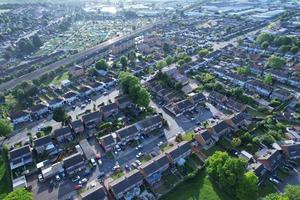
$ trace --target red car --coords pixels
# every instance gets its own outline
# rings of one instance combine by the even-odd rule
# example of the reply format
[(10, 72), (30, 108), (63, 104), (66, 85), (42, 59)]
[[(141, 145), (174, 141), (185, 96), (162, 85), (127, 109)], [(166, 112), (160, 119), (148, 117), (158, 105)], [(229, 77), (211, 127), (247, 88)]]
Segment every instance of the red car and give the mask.
[(79, 184), (74, 187), (76, 191), (77, 190), (78, 190), (82, 188), (82, 186), (83, 185)]

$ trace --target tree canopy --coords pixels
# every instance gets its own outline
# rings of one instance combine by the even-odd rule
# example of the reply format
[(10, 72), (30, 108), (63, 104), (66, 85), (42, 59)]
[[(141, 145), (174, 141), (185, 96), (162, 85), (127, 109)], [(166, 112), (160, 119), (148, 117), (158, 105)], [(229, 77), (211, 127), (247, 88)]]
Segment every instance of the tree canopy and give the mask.
[(272, 76), (269, 74), (267, 74), (264, 78), (263, 83), (268, 85), (272, 85), (273, 81)]
[(286, 63), (285, 59), (284, 59), (280, 57), (278, 57), (274, 55), (273, 55), (268, 59), (267, 66), (275, 69), (279, 69), (283, 67), (284, 67), (284, 66)]
[[(257, 186), (258, 179), (255, 174), (251, 173), (247, 173), (247, 161), (243, 159), (230, 157), (226, 152), (217, 151), (211, 156), (207, 159), (206, 164), (206, 168), (209, 175), (216, 181), (217, 181), (224, 190), (229, 193), (236, 196), (240, 200), (250, 199), (257, 193), (257, 189), (256, 184)], [(251, 195), (249, 198), (249, 194)], [(244, 189), (247, 188), (247, 190)]]
[(9, 120), (5, 119), (0, 119), (0, 136), (6, 137), (12, 132), (13, 128)]
[(55, 109), (54, 108), (53, 115), (53, 119), (57, 122), (64, 122), (66, 120), (67, 116), (66, 111), (65, 112), (64, 108), (60, 107)]
[(107, 63), (104, 59), (102, 59), (98, 61), (95, 65), (96, 69), (101, 70), (105, 70), (109, 67)]
[(282, 195), (277, 193), (272, 193), (263, 198), (263, 200), (300, 200), (300, 186), (298, 185), (287, 185), (284, 190), (284, 193)]
[(142, 86), (138, 78), (130, 73), (128, 72), (121, 72), (119, 76), (119, 81), (118, 83), (124, 94), (128, 95), (131, 100), (136, 104), (142, 107), (148, 107), (148, 106), (150, 102), (150, 95), (146, 89)]
[(16, 189), (8, 194), (4, 199), (5, 200), (31, 200), (33, 199), (32, 195), (33, 194), (29, 192), (24, 188), (19, 188), (17, 189)]

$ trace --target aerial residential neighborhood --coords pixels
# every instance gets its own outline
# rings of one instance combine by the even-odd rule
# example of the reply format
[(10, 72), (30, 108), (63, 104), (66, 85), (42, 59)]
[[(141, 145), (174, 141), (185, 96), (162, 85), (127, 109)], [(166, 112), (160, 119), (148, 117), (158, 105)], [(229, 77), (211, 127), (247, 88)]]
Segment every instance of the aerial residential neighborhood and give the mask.
[(299, 200), (300, 192), (300, 2), (296, 0), (215, 0), (177, 0), (173, 1), (157, 0), (122, 0), (108, 1), (86, 0), (9, 0), (0, 0), (0, 186), (0, 200), (135, 200)]

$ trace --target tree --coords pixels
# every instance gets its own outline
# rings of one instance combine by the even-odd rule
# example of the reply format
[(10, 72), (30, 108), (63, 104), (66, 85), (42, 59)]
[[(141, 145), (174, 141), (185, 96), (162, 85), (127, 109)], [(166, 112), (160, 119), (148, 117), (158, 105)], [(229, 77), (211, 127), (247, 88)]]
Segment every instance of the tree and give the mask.
[(233, 147), (237, 147), (241, 145), (241, 139), (239, 138), (233, 138), (231, 142), (231, 143)]
[(165, 60), (161, 60), (156, 63), (156, 67), (160, 70), (166, 66), (167, 66), (167, 62)]
[(261, 45), (261, 48), (266, 49), (269, 47), (269, 42), (268, 41), (264, 41)]
[(126, 68), (128, 64), (127, 61), (127, 57), (126, 56), (122, 56), (120, 59), (120, 62), (123, 68)]
[(282, 196), (279, 194), (276, 193), (272, 193), (268, 195), (261, 200), (290, 200), (286, 197)]
[(268, 85), (272, 85), (273, 81), (272, 76), (269, 74), (265, 76), (263, 82), (263, 83)]
[(128, 59), (132, 62), (134, 62), (136, 59), (136, 52), (134, 51), (130, 51), (128, 54)]
[(237, 73), (241, 75), (249, 75), (251, 73), (250, 68), (249, 66), (244, 66), (246, 67), (241, 67), (237, 68)]
[(0, 119), (0, 136), (6, 137), (12, 132), (13, 128), (9, 120), (5, 119)]
[(5, 200), (31, 200), (33, 199), (32, 195), (33, 194), (29, 192), (24, 188), (19, 188), (17, 189), (16, 189), (9, 193), (4, 199)]
[(54, 108), (53, 115), (53, 119), (57, 122), (64, 122), (67, 117), (67, 115), (64, 109), (65, 108), (60, 107), (55, 109)]
[(128, 72), (121, 72), (119, 76), (119, 78), (118, 83), (122, 90), (125, 94), (129, 94), (130, 88), (131, 87), (139, 83), (139, 79), (135, 76)]
[(263, 32), (259, 34), (256, 39), (256, 43), (261, 45), (262, 43), (266, 42), (270, 43), (272, 42), (274, 38), (273, 35), (269, 34), (265, 32)]
[(298, 185), (287, 185), (284, 190), (285, 192), (284, 196), (288, 198), (290, 200), (300, 200), (300, 186)]
[(35, 48), (38, 49), (43, 45), (43, 43), (40, 38), (38, 34), (36, 34), (33, 36), (32, 36), (31, 40), (32, 38), (32, 43)]
[(257, 188), (258, 181), (258, 177), (252, 172), (246, 172), (243, 177), (239, 185), (238, 186), (236, 194), (237, 198), (241, 200), (248, 200), (257, 199), (257, 195), (258, 187)]
[(275, 69), (279, 69), (283, 67), (286, 63), (284, 59), (280, 57), (278, 57), (274, 55), (273, 55), (268, 59), (267, 66), (270, 67), (271, 67)]
[(139, 89), (137, 96), (139, 97), (136, 100), (136, 104), (142, 107), (146, 107), (145, 108), (149, 106), (150, 100), (150, 95), (146, 89), (144, 88), (140, 88), (140, 91)]
[(294, 54), (297, 54), (299, 50), (299, 47), (298, 46), (295, 46), (291, 47), (290, 51)]
[(291, 47), (290, 45), (282, 45), (279, 49), (281, 52), (285, 54), (286, 53), (290, 51)]
[(170, 53), (171, 49), (170, 45), (168, 43), (164, 43), (163, 46), (163, 50), (165, 54), (166, 54)]
[(199, 49), (198, 55), (202, 58), (209, 54), (209, 53), (208, 49), (201, 49), (200, 51)]
[(165, 60), (167, 65), (169, 65), (173, 62), (173, 58), (170, 56), (168, 56)]
[(95, 65), (95, 66), (97, 70), (107, 70), (109, 66), (108, 66), (107, 62), (103, 59), (99, 60)]

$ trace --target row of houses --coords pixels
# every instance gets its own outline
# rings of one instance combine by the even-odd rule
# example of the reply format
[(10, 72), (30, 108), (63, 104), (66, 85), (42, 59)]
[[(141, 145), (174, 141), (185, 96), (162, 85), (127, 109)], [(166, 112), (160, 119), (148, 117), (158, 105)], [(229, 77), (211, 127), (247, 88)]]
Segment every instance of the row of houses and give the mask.
[(156, 115), (147, 118), (132, 125), (123, 128), (118, 130), (114, 133), (103, 136), (99, 139), (99, 142), (102, 147), (105, 151), (105, 152), (109, 152), (113, 150), (114, 146), (119, 143), (127, 144), (129, 141), (133, 140), (138, 139), (141, 134), (148, 134), (153, 131), (162, 128), (163, 124), (163, 120), (161, 116), (160, 115)]
[(51, 110), (64, 106), (65, 104), (70, 105), (72, 104), (81, 98), (88, 96), (92, 93), (95, 92), (103, 91), (107, 86), (109, 87), (115, 84), (116, 83), (116, 79), (111, 79), (111, 82), (107, 83), (99, 82), (92, 83), (94, 84), (90, 86), (85, 85), (80, 87), (79, 92), (73, 91), (69, 91), (65, 93), (62, 97), (57, 97), (52, 99), (45, 103), (40, 103), (34, 106), (28, 110), (18, 111), (20, 112), (11, 113), (10, 116), (11, 122), (15, 125), (23, 123), (28, 122), (35, 118), (41, 118), (45, 116), (51, 112)]
[(258, 94), (262, 96), (263, 97), (273, 99), (278, 99), (282, 101), (285, 101), (291, 97), (291, 96), (290, 92), (285, 89), (281, 88), (276, 89), (271, 86), (264, 84), (262, 81), (254, 79), (248, 79), (245, 77), (231, 72), (227, 72), (226, 70), (219, 69), (215, 69), (214, 73), (220, 77), (231, 82), (234, 85), (247, 90), (250, 92)]

